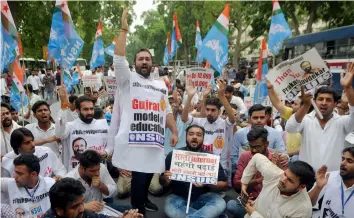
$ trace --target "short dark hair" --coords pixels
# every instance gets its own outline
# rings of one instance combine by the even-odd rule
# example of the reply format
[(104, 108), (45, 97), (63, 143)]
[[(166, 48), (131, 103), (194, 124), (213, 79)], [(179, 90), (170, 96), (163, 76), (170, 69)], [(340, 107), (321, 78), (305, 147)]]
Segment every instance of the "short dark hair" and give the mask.
[(51, 209), (52, 209), (54, 213), (56, 208), (59, 208), (65, 211), (67, 205), (71, 202), (75, 201), (76, 199), (84, 194), (86, 190), (85, 188), (80, 181), (72, 178), (66, 177), (68, 178), (63, 178), (61, 179), (57, 182), (50, 188), (49, 195), (51, 205)]
[(312, 184), (313, 185), (315, 181), (315, 175), (316, 175), (312, 166), (311, 166), (307, 163), (303, 161), (297, 161), (293, 162), (288, 165), (288, 169), (298, 177), (300, 178), (300, 185), (305, 185), (307, 186)]
[(33, 88), (31, 84), (25, 84), (24, 87), (25, 90), (28, 90), (31, 94), (33, 92)]
[(32, 172), (36, 172), (38, 175), (40, 171), (40, 165), (38, 157), (37, 157), (33, 154), (21, 154), (21, 155), (15, 158), (13, 162), (14, 166), (25, 165), (28, 169), (30, 173)]
[(333, 97), (335, 103), (337, 103), (339, 99), (339, 97), (337, 93), (332, 89), (331, 88), (326, 86), (323, 86), (321, 87), (317, 90), (316, 91), (314, 97), (315, 101), (319, 95), (322, 94), (331, 94)]
[(225, 89), (225, 92), (232, 93), (234, 93), (234, 89), (235, 90), (233, 86), (229, 85), (227, 85)]
[(263, 127), (252, 127), (248, 133), (247, 136), (247, 140), (250, 141), (254, 141), (260, 138), (264, 141), (267, 141), (268, 133), (268, 131)]
[(203, 133), (203, 138), (205, 134), (205, 129), (202, 127), (198, 125), (194, 124), (195, 125), (191, 125), (186, 128), (186, 134), (188, 134), (189, 130), (192, 128), (197, 128), (201, 129)]
[(219, 99), (215, 97), (208, 97), (206, 100), (205, 105), (215, 105), (220, 111), (221, 106), (222, 106)]
[(71, 95), (70, 97), (69, 95), (69, 101), (72, 105), (74, 102), (75, 101), (78, 99), (78, 96), (75, 95)]
[(82, 166), (84, 168), (89, 168), (100, 164), (101, 161), (100, 156), (97, 151), (89, 149), (89, 150), (84, 151), (80, 156), (79, 160), (80, 166)]
[(265, 114), (272, 115), (272, 107), (270, 106), (266, 106), (265, 109)]
[(24, 141), (24, 137), (27, 136), (32, 137), (33, 140), (34, 138), (34, 137), (31, 131), (26, 128), (18, 128), (13, 131), (10, 137), (10, 142), (11, 146), (13, 149), (15, 153), (15, 154), (19, 154), (19, 152), (18, 150), (23, 143)]
[(58, 64), (57, 69), (57, 70), (61, 70), (61, 68)]
[(10, 112), (17, 112), (17, 111), (12, 105), (11, 108)]
[(95, 103), (94, 99), (91, 98), (85, 95), (79, 97), (78, 98), (75, 102), (75, 106), (77, 110), (78, 108), (80, 111), (81, 106), (81, 103), (84, 102), (92, 102), (94, 106), (95, 104)]
[(176, 89), (180, 89), (184, 91), (185, 91), (185, 87), (184, 86), (179, 84), (179, 85), (176, 86)]
[(137, 53), (136, 51), (135, 58), (135, 62), (136, 64), (136, 59), (138, 54), (142, 52), (148, 52), (149, 53), (151, 57), (151, 61), (153, 61), (153, 58), (151, 52), (146, 48), (141, 48)]
[(47, 102), (43, 101), (37, 101), (32, 107), (33, 114), (34, 112), (35, 114), (37, 110), (40, 106), (45, 105), (46, 105), (49, 111), (50, 111), (50, 106)]
[(90, 70), (90, 65), (86, 65), (85, 68), (86, 70)]
[(104, 112), (102, 108), (97, 106), (95, 106), (94, 109), (94, 117), (93, 115), (94, 119), (100, 119), (104, 114)]
[(250, 108), (248, 112), (249, 117), (251, 117), (253, 113), (253, 112), (258, 111), (265, 111), (266, 109), (263, 105), (259, 104), (256, 104), (251, 107)]
[(1, 102), (1, 107), (4, 107), (8, 109), (9, 111), (10, 112), (11, 112), (11, 108), (10, 105), (3, 102)]
[(343, 153), (349, 152), (351, 155), (352, 156), (354, 157), (354, 147), (348, 147), (344, 149), (342, 153), (345, 154)]

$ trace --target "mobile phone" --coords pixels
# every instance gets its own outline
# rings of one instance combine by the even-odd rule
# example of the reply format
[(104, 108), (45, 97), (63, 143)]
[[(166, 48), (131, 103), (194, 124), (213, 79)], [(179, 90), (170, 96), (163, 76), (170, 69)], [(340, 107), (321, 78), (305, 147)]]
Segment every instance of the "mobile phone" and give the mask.
[(240, 194), (242, 195), (237, 198), (241, 204), (242, 206), (246, 206), (247, 202), (248, 204), (248, 199), (249, 199), (246, 195)]

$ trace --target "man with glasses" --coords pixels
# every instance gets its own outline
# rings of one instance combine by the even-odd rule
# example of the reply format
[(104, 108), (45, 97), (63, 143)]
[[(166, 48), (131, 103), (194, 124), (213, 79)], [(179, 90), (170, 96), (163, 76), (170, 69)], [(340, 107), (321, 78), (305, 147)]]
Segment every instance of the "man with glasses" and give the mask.
[[(237, 170), (233, 180), (233, 186), (236, 192), (241, 193), (241, 179), (244, 171), (246, 167), (251, 160), (254, 155), (258, 153), (262, 154), (274, 163), (280, 166), (283, 159), (283, 157), (281, 157), (277, 154), (272, 153), (272, 151), (268, 149), (269, 143), (268, 138), (268, 131), (263, 127), (255, 127), (251, 128), (247, 135), (247, 139), (249, 143), (250, 150), (245, 153), (241, 155), (238, 161)], [(263, 178), (258, 171), (250, 182), (249, 182), (247, 191), (252, 199), (256, 199), (261, 191)], [(236, 217), (244, 217), (247, 212), (240, 202), (236, 200), (230, 200), (227, 204), (227, 208), (230, 213)], [(287, 161), (283, 167), (279, 167), (285, 170), (287, 167)]]

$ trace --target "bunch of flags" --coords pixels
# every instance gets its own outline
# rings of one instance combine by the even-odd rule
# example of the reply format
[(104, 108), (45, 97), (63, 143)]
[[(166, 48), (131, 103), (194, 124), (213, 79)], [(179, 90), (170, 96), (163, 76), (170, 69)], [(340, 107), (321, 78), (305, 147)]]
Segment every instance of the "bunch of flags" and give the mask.
[(171, 50), (170, 34), (169, 32), (167, 35), (165, 50), (164, 48), (163, 64), (166, 66), (168, 66), (169, 58), (170, 60)]
[(198, 63), (202, 63), (203, 61), (203, 57), (201, 55), (200, 51), (202, 44), (202, 39), (200, 31), (199, 21), (197, 19), (196, 26), (196, 33), (195, 46), (197, 49), (197, 53), (196, 62)]
[(12, 81), (11, 92), (10, 98), (11, 106), (18, 110), (29, 102), (24, 91), (23, 84), (24, 69), (20, 65), (18, 57), (23, 54), (22, 43), (20, 39), (20, 35), (17, 29), (14, 21), (8, 4), (6, 0), (3, 1), (0, 1), (1, 17), (1, 23), (0, 46), (0, 71), (3, 72), (4, 68), (8, 66), (9, 64), (13, 63), (13, 72), (14, 72)]
[(177, 53), (177, 49), (182, 45), (182, 38), (178, 24), (178, 17), (176, 12), (175, 11), (173, 18), (173, 25), (171, 39), (171, 52), (170, 59), (172, 60)]
[(57, 63), (64, 69), (70, 69), (74, 65), (82, 50), (84, 43), (83, 41), (77, 33), (74, 26), (71, 16), (67, 1), (66, 0), (62, 1), (58, 0), (56, 2), (52, 19), (52, 24), (50, 34), (50, 38), (48, 44), (48, 56), (52, 59)]
[(92, 70), (97, 67), (105, 64), (104, 50), (104, 46), (102, 38), (102, 23), (100, 20), (99, 22), (96, 33), (95, 40), (96, 38), (94, 45), (91, 59), (90, 66), (90, 67)]

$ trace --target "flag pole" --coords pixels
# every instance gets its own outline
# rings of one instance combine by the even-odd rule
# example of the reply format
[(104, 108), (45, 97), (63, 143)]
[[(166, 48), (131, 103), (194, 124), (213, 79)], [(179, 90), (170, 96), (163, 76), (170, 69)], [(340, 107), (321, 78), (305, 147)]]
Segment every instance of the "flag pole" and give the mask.
[(173, 76), (172, 74), (172, 81), (173, 79), (172, 83), (175, 85), (176, 85), (175, 82), (176, 81), (177, 67), (176, 68), (177, 60), (178, 48), (176, 48), (175, 63)]

